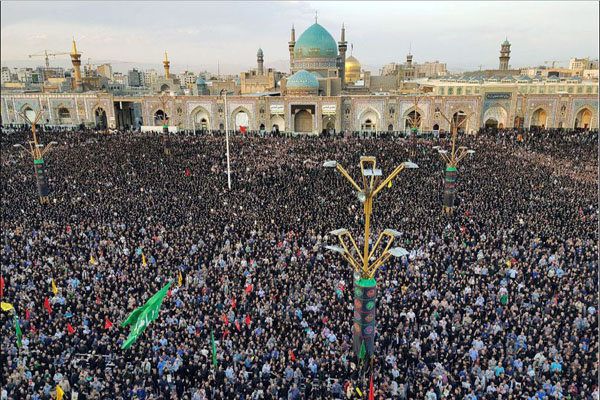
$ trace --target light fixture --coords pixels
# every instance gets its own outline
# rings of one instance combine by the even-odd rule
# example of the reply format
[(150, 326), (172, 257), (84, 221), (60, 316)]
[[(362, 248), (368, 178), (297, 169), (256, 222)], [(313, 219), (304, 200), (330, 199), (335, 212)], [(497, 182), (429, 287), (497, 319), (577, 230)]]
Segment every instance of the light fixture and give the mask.
[(411, 161), (408, 161), (403, 163), (405, 168), (415, 169), (420, 167), (416, 164)]
[(330, 234), (337, 236), (339, 235), (348, 233), (348, 230), (344, 228), (340, 228), (332, 231), (330, 231)]
[(336, 246), (325, 246), (326, 249), (342, 254), (344, 253), (344, 249), (342, 247)]
[(473, 154), (476, 152), (473, 150), (469, 149), (468, 151), (467, 149), (467, 154)]
[(382, 172), (381, 169), (365, 169), (364, 172), (364, 176), (382, 176)]
[(400, 257), (404, 256), (409, 255), (409, 252), (405, 249), (401, 247), (395, 247), (393, 248), (388, 250), (388, 253), (392, 256), (396, 257)]
[(364, 203), (366, 199), (366, 195), (365, 195), (364, 191), (359, 191), (361, 192), (357, 192), (357, 196), (358, 200), (362, 203)]
[(338, 167), (337, 166), (337, 161), (333, 160), (329, 161), (324, 162), (323, 167), (332, 168)]
[(388, 234), (397, 237), (403, 235), (400, 232), (392, 229), (387, 228), (389, 229), (385, 229), (383, 233), (386, 234)]

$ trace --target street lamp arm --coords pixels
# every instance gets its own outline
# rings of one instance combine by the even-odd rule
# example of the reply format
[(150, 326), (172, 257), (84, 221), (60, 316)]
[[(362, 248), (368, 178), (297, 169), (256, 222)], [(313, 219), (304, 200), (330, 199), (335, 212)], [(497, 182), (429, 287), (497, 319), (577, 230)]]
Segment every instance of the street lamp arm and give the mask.
[(450, 164), (451, 162), (450, 158), (444, 153), (439, 153), (441, 157), (445, 160), (447, 164)]
[[(385, 232), (382, 232), (379, 236), (379, 237), (376, 243), (373, 247), (369, 255), (369, 259), (373, 256), (381, 240), (384, 236), (388, 236), (388, 242), (383, 252), (382, 251), (382, 256), (379, 257), (378, 260), (382, 258), (387, 252), (391, 246), (395, 238), (394, 235), (389, 234)], [(375, 264), (377, 261), (376, 259)]]
[(369, 279), (373, 278), (378, 269), (391, 257), (390, 253), (386, 252), (371, 266), (370, 266), (368, 271), (367, 274), (367, 278)]
[(377, 188), (373, 191), (372, 196), (374, 196), (380, 191), (405, 168), (405, 167), (404, 163), (401, 163)]
[[(358, 263), (354, 258), (349, 250), (347, 245), (343, 239), (343, 235), (338, 235), (338, 238), (344, 250), (344, 254), (343, 252), (342, 254), (344, 257), (355, 269), (360, 271), (360, 267)], [(347, 235), (352, 239), (350, 234)], [(353, 242), (354, 244), (354, 240), (350, 240)]]
[(358, 185), (352, 178), (344, 168), (338, 163), (336, 166), (336, 167), (352, 185), (355, 187), (357, 191), (361, 192), (362, 190)]

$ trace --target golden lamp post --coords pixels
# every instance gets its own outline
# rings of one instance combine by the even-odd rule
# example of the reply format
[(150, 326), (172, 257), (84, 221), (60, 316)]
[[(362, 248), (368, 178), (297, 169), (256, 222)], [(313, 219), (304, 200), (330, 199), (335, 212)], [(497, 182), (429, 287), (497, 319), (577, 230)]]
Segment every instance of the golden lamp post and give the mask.
[(167, 104), (171, 98), (166, 95), (161, 95), (159, 98), (163, 112), (162, 118), (160, 118), (162, 125), (163, 136), (164, 152), (168, 156), (170, 153), (170, 149), (171, 145), (169, 129), (168, 124)]
[[(353, 350), (364, 365), (364, 360), (371, 358), (371, 364), (374, 350), (375, 323), (376, 282), (374, 277), (378, 269), (392, 256), (401, 257), (409, 254), (403, 247), (391, 247), (396, 237), (400, 236), (400, 232), (390, 229), (386, 229), (380, 234), (373, 247), (369, 248), (370, 226), (374, 196), (387, 186), (391, 186), (391, 182), (404, 168), (419, 168), (415, 163), (408, 161), (401, 164), (386, 178), (381, 181), (382, 171), (376, 168), (376, 157), (364, 156), (359, 159), (362, 178), (362, 188), (357, 184), (343, 167), (336, 161), (328, 161), (323, 164), (324, 167), (337, 168), (356, 190), (357, 197), (363, 205), (365, 217), (364, 240), (364, 249), (360, 250), (350, 232), (346, 229), (337, 229), (330, 233), (336, 236), (342, 246), (326, 246), (327, 249), (339, 253), (352, 267), (354, 271), (354, 305)], [(383, 251), (378, 254), (377, 250), (381, 242), (386, 243)]]
[[(467, 155), (476, 153), (475, 151), (464, 146), (456, 147), (456, 139), (459, 127), (463, 126), (473, 114), (457, 114), (455, 121), (452, 121), (445, 116), (441, 111), (436, 110), (436, 114), (441, 116), (452, 126), (452, 145), (450, 154), (439, 146), (434, 146), (433, 149), (437, 151), (446, 162), (444, 185), (443, 205), (443, 209), (447, 214), (451, 214), (453, 210), (455, 197), (455, 185), (457, 177), (457, 166), (461, 160), (465, 158)], [(465, 117), (460, 121), (458, 121), (459, 116)]]
[(27, 115), (21, 112), (16, 112), (25, 122), (30, 124), (33, 136), (33, 140), (28, 142), (29, 150), (20, 144), (15, 144), (14, 147), (21, 148), (32, 156), (36, 175), (36, 182), (41, 204), (42, 203), (48, 203), (48, 189), (47, 178), (45, 169), (43, 156), (50, 150), (52, 146), (57, 144), (57, 142), (51, 142), (45, 146), (37, 142), (36, 127), (37, 123), (43, 115), (43, 111), (39, 110), (35, 116), (34, 121), (30, 120)]

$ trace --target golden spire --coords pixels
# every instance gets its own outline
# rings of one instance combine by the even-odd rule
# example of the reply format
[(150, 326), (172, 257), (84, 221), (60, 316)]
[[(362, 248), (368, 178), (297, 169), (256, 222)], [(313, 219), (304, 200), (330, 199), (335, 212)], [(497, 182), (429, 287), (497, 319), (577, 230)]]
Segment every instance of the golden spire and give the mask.
[(164, 67), (165, 71), (165, 78), (169, 79), (169, 71), (170, 63), (167, 57), (167, 53), (165, 49), (165, 58), (163, 62)]
[(78, 54), (77, 51), (75, 39), (73, 37), (72, 47), (73, 45), (73, 54)]

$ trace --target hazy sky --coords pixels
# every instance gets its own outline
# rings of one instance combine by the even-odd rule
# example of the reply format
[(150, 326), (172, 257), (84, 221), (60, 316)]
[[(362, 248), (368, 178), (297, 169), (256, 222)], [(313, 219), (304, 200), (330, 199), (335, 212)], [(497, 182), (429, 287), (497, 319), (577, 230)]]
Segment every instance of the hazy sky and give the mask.
[[(410, 45), (416, 62), (439, 60), (448, 63), (448, 69), (497, 68), (500, 43), (507, 37), (512, 44), (511, 66), (543, 65), (544, 61), (554, 60), (564, 63), (570, 56), (598, 58), (598, 1), (503, 2), (311, 2), (224, 2), (103, 2), (29, 2), (1, 1), (1, 65), (12, 65), (27, 59), (30, 66), (42, 65), (43, 58), (28, 60), (27, 56), (45, 49), (64, 52), (70, 50), (72, 37), (76, 39), (85, 64), (90, 57), (92, 63), (106, 61), (132, 61), (147, 69), (152, 63), (159, 67), (164, 50), (168, 51), (174, 71), (207, 69), (215, 71), (219, 60), (222, 72), (235, 73), (255, 65), (258, 46), (264, 50), (265, 65), (287, 70), (289, 66), (288, 42), (292, 23), (296, 28), (296, 38), (314, 22), (314, 14), (318, 10), (318, 21), (339, 41), (341, 24), (346, 24), (346, 40), (354, 44), (354, 54), (365, 68), (376, 73), (381, 66), (392, 61), (404, 61)], [(66, 65), (68, 57), (60, 56), (50, 62), (55, 65)], [(120, 64), (129, 69), (136, 64)]]

